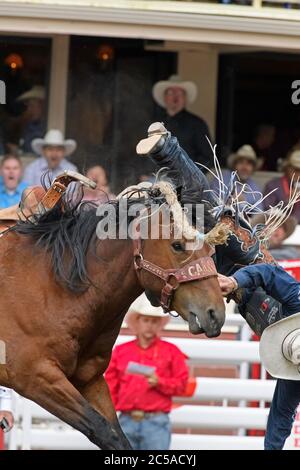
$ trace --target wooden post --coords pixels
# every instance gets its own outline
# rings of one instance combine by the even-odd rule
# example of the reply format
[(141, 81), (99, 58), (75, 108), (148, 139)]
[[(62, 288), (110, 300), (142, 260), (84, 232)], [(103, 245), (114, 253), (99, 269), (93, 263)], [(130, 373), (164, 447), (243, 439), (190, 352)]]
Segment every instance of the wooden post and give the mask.
[(70, 36), (66, 35), (55, 35), (52, 40), (51, 68), (50, 79), (50, 85), (48, 105), (48, 129), (58, 129), (65, 133), (66, 110), (67, 102), (68, 71), (69, 59), (69, 48)]

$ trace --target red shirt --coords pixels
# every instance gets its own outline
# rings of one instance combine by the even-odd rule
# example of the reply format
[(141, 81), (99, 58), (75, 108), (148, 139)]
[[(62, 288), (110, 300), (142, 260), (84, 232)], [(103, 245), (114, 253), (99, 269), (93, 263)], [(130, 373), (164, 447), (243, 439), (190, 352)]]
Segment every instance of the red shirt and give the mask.
[[(115, 347), (113, 351), (111, 360), (105, 376), (111, 392), (112, 397), (116, 410), (123, 411), (142, 410), (148, 412), (158, 411), (163, 412), (169, 412), (172, 405), (171, 397), (182, 394), (186, 388), (188, 377), (188, 369), (185, 362), (185, 356), (175, 345), (157, 338), (145, 349), (140, 347), (137, 340), (134, 340)], [(158, 385), (154, 387), (149, 386), (146, 376), (129, 374), (125, 372), (129, 361), (133, 361), (142, 364), (156, 367), (155, 373), (158, 378)]]

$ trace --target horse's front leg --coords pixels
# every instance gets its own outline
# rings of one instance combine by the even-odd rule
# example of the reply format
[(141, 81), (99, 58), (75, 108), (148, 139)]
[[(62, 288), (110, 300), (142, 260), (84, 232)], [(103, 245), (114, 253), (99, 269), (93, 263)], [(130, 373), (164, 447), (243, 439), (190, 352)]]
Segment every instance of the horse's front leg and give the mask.
[(113, 403), (111, 397), (109, 389), (107, 384), (103, 376), (97, 375), (91, 380), (87, 383), (78, 387), (78, 389), (86, 400), (90, 403), (90, 405), (109, 421), (111, 424), (117, 431), (124, 447), (124, 449), (131, 449), (130, 443), (123, 432), (120, 426)]
[(81, 432), (88, 437), (90, 441), (102, 449), (109, 450), (121, 450), (129, 448), (120, 432), (119, 425), (114, 421), (115, 426), (110, 422), (95, 409), (69, 381), (59, 368), (43, 361), (40, 367), (36, 367), (32, 370), (31, 379), (24, 390), (18, 386), (18, 392), (27, 398), (34, 401), (52, 414)]

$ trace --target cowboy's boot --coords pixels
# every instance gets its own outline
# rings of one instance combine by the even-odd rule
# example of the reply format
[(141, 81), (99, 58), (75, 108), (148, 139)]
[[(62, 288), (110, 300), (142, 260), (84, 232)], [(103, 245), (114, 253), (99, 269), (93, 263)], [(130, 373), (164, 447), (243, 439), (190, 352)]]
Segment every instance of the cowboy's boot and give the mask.
[(146, 139), (142, 139), (136, 146), (136, 151), (138, 155), (147, 155), (151, 153), (155, 153), (160, 151), (164, 145), (166, 138), (170, 134), (164, 126), (164, 124), (160, 122), (154, 122), (149, 126), (148, 131), (148, 136)]

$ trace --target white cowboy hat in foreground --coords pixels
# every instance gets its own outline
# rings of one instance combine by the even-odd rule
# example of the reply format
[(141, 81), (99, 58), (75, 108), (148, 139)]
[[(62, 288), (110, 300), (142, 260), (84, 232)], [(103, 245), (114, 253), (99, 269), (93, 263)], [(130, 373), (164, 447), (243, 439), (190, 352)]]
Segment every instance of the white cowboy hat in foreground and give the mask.
[(259, 346), (261, 360), (263, 365), (266, 369), (273, 377), (291, 380), (300, 380), (300, 313), (297, 313), (272, 324), (264, 330), (260, 342), (260, 348)]
[(160, 318), (161, 326), (162, 330), (169, 320), (169, 316), (164, 313), (162, 307), (153, 307), (149, 301), (144, 293), (138, 297), (131, 305), (126, 315), (125, 320), (129, 328), (136, 334), (137, 328), (137, 323), (139, 316), (143, 315), (144, 316), (156, 317)]
[(65, 155), (68, 156), (72, 154), (75, 150), (77, 146), (75, 140), (69, 139), (65, 140), (63, 135), (60, 130), (52, 129), (47, 132), (44, 138), (37, 138), (32, 141), (32, 148), (34, 152), (40, 155), (42, 154), (43, 147), (50, 146), (57, 146), (64, 147), (65, 151)]
[(152, 94), (155, 101), (161, 106), (165, 108), (165, 104), (164, 97), (165, 93), (168, 88), (178, 87), (184, 90), (186, 94), (187, 101), (189, 104), (194, 102), (197, 96), (197, 87), (195, 83), (191, 81), (184, 81), (177, 75), (172, 75), (168, 80), (160, 81), (155, 84), (152, 89)]

